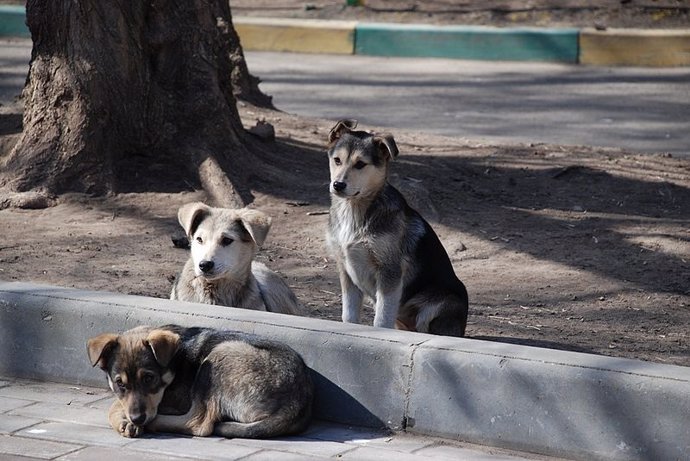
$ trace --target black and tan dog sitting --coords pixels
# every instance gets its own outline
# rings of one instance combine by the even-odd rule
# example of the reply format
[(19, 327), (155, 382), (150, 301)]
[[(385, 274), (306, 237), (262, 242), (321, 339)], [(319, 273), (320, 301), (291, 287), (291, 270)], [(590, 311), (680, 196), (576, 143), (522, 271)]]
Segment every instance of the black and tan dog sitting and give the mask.
[(237, 332), (167, 325), (159, 328), (144, 326), (135, 328), (122, 334), (103, 334), (90, 339), (87, 345), (89, 358), (93, 366), (97, 365), (106, 372), (109, 385), (117, 398), (109, 410), (109, 421), (113, 428), (124, 437), (137, 437), (145, 431), (178, 433), (197, 436), (216, 435), (231, 438), (265, 438), (299, 433), (307, 427), (311, 418), (313, 386), (307, 366), (293, 349), (280, 343)]
[(416, 211), (410, 207), (401, 193), (388, 182), (389, 165), (398, 154), (398, 148), (391, 134), (377, 135), (362, 131), (355, 131), (356, 120), (340, 120), (330, 132), (328, 148), (331, 202), (327, 240), (328, 245), (337, 262), (342, 290), (342, 318), (344, 322), (359, 323), (361, 310), (365, 296), (374, 301), (374, 326), (401, 329), (441, 335), (464, 336), (468, 313), (468, 296), (465, 286), (457, 277), (447, 252), (429, 223)]

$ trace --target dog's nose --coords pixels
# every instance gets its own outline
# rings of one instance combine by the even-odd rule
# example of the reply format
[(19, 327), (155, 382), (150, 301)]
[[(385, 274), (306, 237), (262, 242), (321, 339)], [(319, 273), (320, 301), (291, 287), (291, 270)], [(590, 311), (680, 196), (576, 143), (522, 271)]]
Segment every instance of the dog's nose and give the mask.
[(139, 426), (143, 425), (146, 421), (146, 414), (144, 413), (133, 413), (135, 414), (130, 413), (129, 418), (132, 423), (138, 426)]
[(334, 181), (332, 187), (333, 185), (333, 189), (337, 192), (341, 192), (344, 191), (347, 186), (348, 185), (344, 182), (340, 181)]
[(210, 260), (203, 260), (199, 263), (199, 267), (202, 272), (207, 273), (212, 271), (214, 267), (214, 262)]

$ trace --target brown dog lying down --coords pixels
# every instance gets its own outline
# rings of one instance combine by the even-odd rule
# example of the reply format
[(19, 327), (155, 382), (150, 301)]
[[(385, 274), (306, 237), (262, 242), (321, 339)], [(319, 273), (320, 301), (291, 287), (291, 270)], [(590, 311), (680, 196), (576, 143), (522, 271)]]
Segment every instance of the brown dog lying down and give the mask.
[(280, 343), (237, 332), (167, 325), (158, 328), (146, 326), (137, 327), (122, 334), (103, 334), (90, 339), (87, 346), (90, 360), (93, 366), (97, 365), (106, 372), (109, 385), (117, 398), (110, 409), (109, 420), (112, 427), (124, 437), (137, 437), (145, 431), (178, 433), (197, 436), (219, 435), (224, 437), (261, 438), (295, 434), (304, 430), (310, 422), (313, 396), (313, 386), (307, 366), (293, 349)]

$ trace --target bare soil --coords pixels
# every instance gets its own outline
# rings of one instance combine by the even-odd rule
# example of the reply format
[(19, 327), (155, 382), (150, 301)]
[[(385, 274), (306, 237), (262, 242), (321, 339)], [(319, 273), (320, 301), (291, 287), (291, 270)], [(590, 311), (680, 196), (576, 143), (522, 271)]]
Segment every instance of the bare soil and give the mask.
[[(416, 133), (394, 133), (402, 153), (393, 167), (393, 181), (433, 224), (469, 292), (471, 305), (467, 335), (474, 338), (585, 352), (690, 366), (690, 160), (660, 155), (636, 155), (613, 150), (547, 145), (490, 146)], [(181, 232), (175, 217), (180, 204), (205, 198), (201, 191), (167, 189), (162, 175), (158, 192), (122, 194), (104, 198), (75, 195), (60, 196), (55, 207), (40, 209), (1, 209), (0, 279), (32, 282), (167, 298), (173, 279), (187, 258), (187, 251), (174, 248), (170, 237)], [(340, 320), (340, 291), (334, 262), (327, 253), (324, 242), (329, 197), (325, 140), (332, 123), (241, 105), (241, 112), (247, 129), (260, 117), (276, 126), (277, 141), (267, 142), (260, 159), (285, 173), (252, 180), (253, 201), (250, 206), (266, 211), (274, 218), (273, 228), (258, 258), (283, 275), (313, 317)], [(21, 127), (19, 115), (6, 106), (0, 115), (0, 144), (7, 152)], [(365, 322), (371, 323), (371, 309), (367, 308)]]
[[(506, 26), (569, 27), (626, 28), (687, 28), (690, 23), (690, 2), (682, 0), (532, 0), (528, 2), (516, 0), (423, 0), (350, 0), (231, 0), (233, 15), (319, 19), (334, 19), (376, 22), (398, 22), (454, 25), (459, 24)], [(360, 6), (347, 6), (354, 3)]]
[[(373, 22), (393, 22), (455, 25), (462, 24), (502, 26), (575, 27), (620, 28), (687, 28), (690, 23), (690, 2), (686, 0), (532, 0), (528, 2), (519, 0), (307, 0), (229, 0), (234, 16), (282, 17), (289, 18), (343, 20), (355, 20)], [(0, 0), (0, 4), (24, 5), (26, 0)]]

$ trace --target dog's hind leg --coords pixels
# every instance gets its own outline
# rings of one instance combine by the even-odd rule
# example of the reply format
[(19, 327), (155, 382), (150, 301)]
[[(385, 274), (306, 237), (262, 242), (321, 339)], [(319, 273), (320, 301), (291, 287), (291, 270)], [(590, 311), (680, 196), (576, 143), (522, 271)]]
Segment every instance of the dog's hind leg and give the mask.
[(271, 415), (261, 420), (250, 423), (244, 423), (233, 421), (225, 421), (217, 423), (213, 432), (214, 435), (230, 438), (265, 438), (281, 436), (292, 435), (302, 432), (307, 428), (311, 419), (311, 409), (301, 411), (297, 416), (291, 410), (283, 409), (276, 413)]
[(186, 415), (157, 415), (155, 419), (145, 427), (149, 432), (160, 432), (181, 434), (188, 435), (197, 435), (202, 436), (210, 434), (210, 431), (206, 434), (202, 433), (196, 433), (190, 425), (190, 418)]
[(439, 335), (461, 337), (465, 335), (468, 308), (466, 302), (456, 296), (449, 296), (447, 299), (440, 303), (435, 311), (436, 315), (431, 318), (427, 325), (428, 330), (424, 332)]
[(182, 415), (168, 415), (158, 414), (154, 420), (147, 424), (146, 429), (152, 432), (162, 432), (173, 433), (197, 436), (207, 436), (213, 433), (215, 423), (219, 420), (218, 412), (199, 403), (195, 402), (187, 413)]

